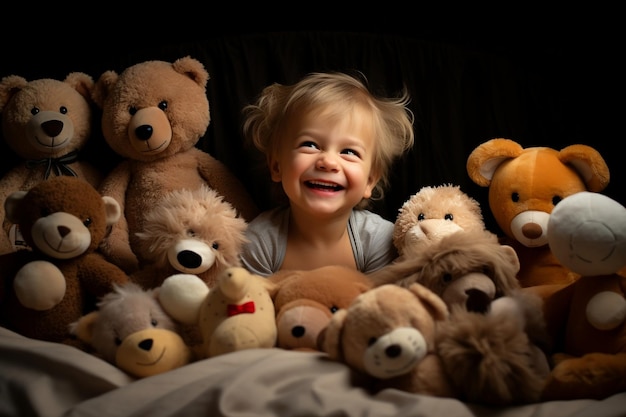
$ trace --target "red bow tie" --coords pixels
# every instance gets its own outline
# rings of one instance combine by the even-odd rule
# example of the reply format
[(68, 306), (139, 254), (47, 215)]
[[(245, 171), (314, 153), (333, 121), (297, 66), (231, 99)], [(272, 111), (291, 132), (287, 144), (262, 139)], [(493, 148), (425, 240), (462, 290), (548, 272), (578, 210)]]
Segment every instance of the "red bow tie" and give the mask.
[(231, 316), (244, 313), (254, 313), (255, 311), (255, 305), (253, 301), (250, 301), (243, 304), (238, 305), (236, 304), (228, 304), (227, 306), (227, 310), (228, 316)]

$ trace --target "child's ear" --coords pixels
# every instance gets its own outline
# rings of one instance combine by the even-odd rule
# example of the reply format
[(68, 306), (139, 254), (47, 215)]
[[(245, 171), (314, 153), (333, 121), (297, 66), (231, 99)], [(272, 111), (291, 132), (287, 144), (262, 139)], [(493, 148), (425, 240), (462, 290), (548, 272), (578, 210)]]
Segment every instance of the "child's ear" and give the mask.
[(277, 159), (271, 158), (268, 159), (268, 164), (270, 171), (271, 175), (271, 179), (275, 182), (281, 182), (282, 178), (281, 170), (280, 169), (280, 165)]
[(363, 198), (365, 199), (369, 199), (372, 195), (372, 191), (380, 179), (379, 175), (370, 174), (363, 194)]

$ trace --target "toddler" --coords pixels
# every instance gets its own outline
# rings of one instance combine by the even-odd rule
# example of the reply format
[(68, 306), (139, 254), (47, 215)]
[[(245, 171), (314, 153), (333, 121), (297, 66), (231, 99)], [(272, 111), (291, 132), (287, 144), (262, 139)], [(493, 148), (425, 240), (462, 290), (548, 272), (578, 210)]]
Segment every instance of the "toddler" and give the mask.
[(377, 97), (369, 91), (364, 77), (334, 72), (330, 73), (312, 73), (293, 85), (273, 84), (265, 88), (255, 103), (244, 107), (243, 135), (265, 154), (272, 181), (280, 183), (288, 202), (262, 213), (249, 223), (247, 230), (248, 243), (241, 252), (242, 265), (253, 273), (266, 277), (280, 270), (308, 270), (331, 264), (344, 265), (370, 274), (398, 257), (392, 242), (393, 223), (367, 209), (370, 200), (382, 198), (388, 182), (388, 172), (393, 160), (414, 146), (413, 115), (408, 108), (409, 96), (406, 88), (398, 98)]

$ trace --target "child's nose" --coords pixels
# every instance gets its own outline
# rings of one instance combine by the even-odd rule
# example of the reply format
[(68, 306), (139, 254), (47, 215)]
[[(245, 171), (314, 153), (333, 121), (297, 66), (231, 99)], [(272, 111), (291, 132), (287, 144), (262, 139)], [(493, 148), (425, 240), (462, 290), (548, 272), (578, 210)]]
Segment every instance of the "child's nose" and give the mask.
[(338, 166), (337, 160), (334, 156), (327, 152), (321, 154), (316, 163), (316, 168), (323, 170), (336, 170)]

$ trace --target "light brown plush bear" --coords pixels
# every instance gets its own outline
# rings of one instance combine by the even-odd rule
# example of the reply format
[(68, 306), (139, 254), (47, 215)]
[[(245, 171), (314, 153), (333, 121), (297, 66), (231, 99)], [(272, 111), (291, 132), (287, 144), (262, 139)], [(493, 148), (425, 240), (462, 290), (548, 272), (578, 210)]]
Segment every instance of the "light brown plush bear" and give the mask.
[[(104, 72), (96, 82), (93, 99), (102, 109), (102, 132), (107, 144), (124, 159), (105, 177), (99, 190), (101, 194), (113, 197), (121, 205), (123, 215), (101, 246), (101, 250), (109, 259), (130, 273), (138, 269), (139, 265), (136, 250), (139, 240), (137, 233), (143, 231), (146, 214), (169, 192), (184, 188), (194, 190), (205, 184), (214, 189), (230, 203), (247, 222), (258, 214), (258, 208), (241, 182), (223, 163), (195, 146), (207, 130), (210, 120), (209, 103), (205, 92), (209, 75), (200, 61), (187, 56), (171, 62), (147, 61), (130, 66), (119, 74), (113, 71)], [(233, 138), (220, 138), (227, 141)]]
[(194, 274), (203, 280), (209, 287), (213, 287), (222, 271), (231, 266), (240, 266), (240, 254), (243, 244), (247, 241), (245, 234), (247, 224), (243, 218), (237, 216), (236, 210), (219, 193), (202, 184), (197, 190), (184, 189), (172, 191), (164, 196), (146, 215), (143, 230), (137, 233), (138, 241), (136, 251), (142, 262), (140, 269), (131, 275), (131, 280), (139, 284), (145, 289), (159, 287), (167, 277), (180, 273)]
[(478, 202), (462, 191), (458, 185), (448, 184), (437, 186), (427, 186), (423, 187), (409, 198), (401, 207), (394, 223), (393, 242), (400, 255), (400, 259), (411, 256), (420, 251), (429, 244), (454, 231), (463, 230), (485, 229), (481, 208)]
[(351, 268), (337, 265), (330, 265), (312, 270), (304, 271), (280, 271), (267, 278), (277, 284), (277, 289), (273, 297), (276, 313), (277, 333), (277, 347), (285, 349), (318, 351), (318, 337), (336, 312), (343, 308), (347, 308), (357, 296), (372, 288), (372, 281), (364, 274)]
[(20, 225), (25, 240), (32, 249), (12, 252), (0, 256), (0, 324), (25, 336), (42, 340), (67, 343), (81, 347), (83, 346), (70, 335), (68, 325), (95, 308), (99, 298), (113, 289), (113, 284), (128, 282), (128, 276), (119, 268), (105, 259), (96, 250), (107, 230), (120, 216), (119, 206), (112, 198), (100, 195), (94, 187), (84, 180), (76, 177), (61, 176), (42, 181), (27, 191), (19, 191), (10, 195), (5, 204), (7, 214), (13, 222)]
[(185, 343), (180, 333), (179, 325), (165, 312), (158, 301), (158, 289), (144, 290), (135, 283), (129, 282), (122, 285), (115, 285), (114, 290), (102, 297), (98, 304), (98, 309), (85, 315), (70, 325), (70, 332), (93, 348), (95, 355), (113, 364), (133, 376), (139, 378), (160, 374), (187, 364), (194, 359), (191, 350)]
[(389, 284), (374, 288), (358, 296), (348, 308), (337, 311), (320, 336), (320, 349), (328, 354), (330, 358), (344, 363), (360, 373), (372, 377), (374, 389), (393, 388), (409, 392), (444, 397), (455, 397), (456, 393), (444, 368), (441, 357), (437, 354), (436, 341), (437, 326), (448, 318), (449, 311), (445, 303), (436, 294), (420, 284), (413, 284), (407, 288)]
[[(42, 180), (60, 175), (78, 176), (97, 188), (102, 177), (101, 172), (83, 158), (80, 153), (87, 145), (92, 135), (92, 109), (91, 94), (94, 84), (92, 77), (82, 72), (72, 72), (64, 80), (40, 79), (29, 81), (19, 75), (11, 75), (3, 78), (0, 82), (0, 111), (2, 115), (2, 129), (4, 140), (8, 146), (21, 160), (0, 179), (0, 202), (4, 202), (9, 195), (16, 191), (27, 191)], [(6, 217), (4, 207), (0, 204), (0, 219), (3, 223), (0, 235), (0, 254), (28, 248), (15, 224), (10, 222)]]

